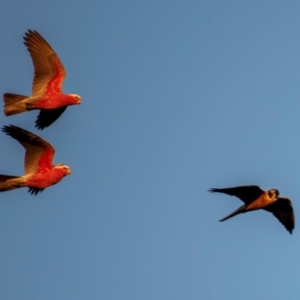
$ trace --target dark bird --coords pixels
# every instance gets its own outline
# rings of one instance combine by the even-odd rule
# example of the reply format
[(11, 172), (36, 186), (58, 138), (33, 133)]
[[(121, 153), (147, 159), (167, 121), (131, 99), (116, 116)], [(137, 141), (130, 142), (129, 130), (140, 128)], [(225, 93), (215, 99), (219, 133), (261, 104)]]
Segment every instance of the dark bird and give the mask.
[(236, 210), (227, 216), (220, 220), (220, 222), (224, 221), (236, 215), (250, 211), (261, 209), (265, 210), (272, 213), (283, 225), (291, 234), (294, 228), (294, 222), (295, 224), (293, 208), (291, 201), (285, 197), (279, 197), (279, 191), (276, 189), (272, 189), (268, 191), (263, 191), (259, 186), (254, 185), (242, 186), (227, 188), (211, 188), (209, 191), (213, 193), (218, 192), (237, 197), (245, 203)]
[(25, 112), (32, 110), (40, 110), (40, 112), (35, 123), (37, 128), (41, 130), (55, 122), (66, 109), (70, 105), (81, 104), (81, 96), (74, 94), (64, 94), (62, 91), (63, 82), (66, 75), (66, 71), (57, 54), (42, 36), (36, 31), (28, 30), (24, 37), (24, 43), (30, 53), (34, 67), (34, 76), (32, 86), (32, 96), (28, 96), (6, 93), (3, 95), (4, 101), (4, 112), (6, 116), (8, 116)]
[(25, 175), (23, 176), (0, 175), (0, 192), (12, 190), (23, 187), (28, 187), (30, 193), (35, 195), (42, 191), (46, 188), (59, 182), (67, 175), (71, 173), (70, 169), (67, 165), (61, 164), (53, 165), (52, 163), (55, 152), (53, 146), (46, 141), (36, 135), (16, 126), (11, 125), (9, 126), (3, 126), (2, 131), (18, 141), (25, 149), (24, 168), (25, 166)]

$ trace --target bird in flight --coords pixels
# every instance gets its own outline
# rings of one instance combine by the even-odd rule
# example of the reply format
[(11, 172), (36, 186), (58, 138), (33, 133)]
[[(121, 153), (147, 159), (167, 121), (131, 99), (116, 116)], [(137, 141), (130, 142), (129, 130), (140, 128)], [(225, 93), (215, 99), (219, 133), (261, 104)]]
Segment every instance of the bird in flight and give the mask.
[(55, 150), (52, 145), (36, 135), (14, 125), (3, 126), (2, 131), (18, 141), (25, 149), (25, 159), (24, 163), (25, 171), (25, 175), (23, 176), (0, 175), (0, 192), (7, 191), (23, 187), (28, 187), (30, 193), (35, 195), (42, 191), (46, 188), (57, 183), (67, 175), (71, 173), (70, 168), (66, 165), (62, 164), (52, 165), (52, 161), (55, 153)]
[(294, 214), (292, 204), (288, 198), (284, 197), (279, 197), (279, 191), (276, 189), (272, 189), (268, 191), (262, 190), (259, 186), (253, 185), (247, 186), (242, 186), (227, 188), (211, 188), (209, 191), (213, 193), (217, 192), (237, 197), (245, 203), (236, 210), (227, 216), (220, 220), (220, 222), (224, 221), (236, 215), (250, 211), (261, 209), (265, 210), (272, 213), (282, 224), (291, 234), (294, 228)]
[(81, 96), (74, 94), (66, 94), (62, 93), (62, 86), (66, 73), (65, 69), (58, 56), (44, 38), (36, 31), (27, 30), (29, 31), (25, 33), (24, 42), (31, 56), (34, 67), (34, 74), (32, 86), (32, 96), (28, 96), (6, 93), (3, 95), (4, 101), (4, 114), (8, 116), (25, 112), (31, 110), (41, 110), (36, 120), (35, 125), (39, 130), (49, 126), (56, 121), (69, 105), (81, 104)]

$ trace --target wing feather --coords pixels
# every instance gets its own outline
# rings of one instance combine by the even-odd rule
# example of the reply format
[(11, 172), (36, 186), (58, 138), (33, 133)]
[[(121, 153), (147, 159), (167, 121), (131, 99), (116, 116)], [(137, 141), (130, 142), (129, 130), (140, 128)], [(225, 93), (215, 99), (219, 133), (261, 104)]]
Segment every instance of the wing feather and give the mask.
[(36, 31), (27, 30), (29, 31), (25, 33), (24, 42), (31, 56), (33, 62), (34, 68), (34, 77), (32, 87), (32, 96), (38, 96), (47, 92), (61, 92), (63, 81), (66, 75), (65, 69), (58, 56), (52, 48), (42, 36)]
[(251, 203), (262, 195), (265, 192), (258, 186), (254, 185), (251, 185), (247, 186), (242, 186), (227, 188), (222, 188), (220, 189), (216, 188), (212, 188), (208, 191), (215, 193), (213, 192), (225, 193), (225, 194), (238, 197), (241, 200), (247, 205)]
[(55, 153), (55, 149), (47, 142), (41, 138), (36, 135), (14, 125), (4, 126), (1, 128), (3, 132), (15, 139), (26, 149), (25, 156), (25, 163), (24, 161), (25, 169), (25, 175), (36, 173), (38, 171), (42, 172), (52, 168), (53, 157)]
[(43, 130), (44, 128), (49, 126), (59, 118), (61, 114), (65, 111), (67, 107), (66, 106), (64, 107), (60, 107), (56, 109), (46, 110), (40, 110), (40, 112), (35, 122), (35, 127), (38, 129)]
[(45, 189), (43, 188), (34, 188), (30, 187), (28, 190), (28, 192), (32, 195), (37, 195), (38, 193), (43, 191)]
[(277, 201), (270, 205), (264, 208), (267, 211), (271, 212), (282, 224), (291, 234), (294, 228), (295, 222), (295, 220), (293, 208), (290, 199), (283, 197), (279, 197)]

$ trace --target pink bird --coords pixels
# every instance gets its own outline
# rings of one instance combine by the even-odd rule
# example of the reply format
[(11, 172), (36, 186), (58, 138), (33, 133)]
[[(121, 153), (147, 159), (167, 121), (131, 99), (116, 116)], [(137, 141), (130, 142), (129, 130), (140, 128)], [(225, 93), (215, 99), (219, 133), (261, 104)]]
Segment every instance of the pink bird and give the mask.
[(37, 194), (46, 188), (57, 183), (67, 175), (71, 173), (70, 168), (66, 165), (62, 164), (52, 165), (52, 161), (55, 153), (55, 149), (49, 143), (37, 136), (23, 129), (13, 125), (8, 126), (3, 126), (2, 131), (18, 141), (25, 149), (25, 175), (23, 176), (0, 175), (0, 192), (7, 191), (23, 187), (28, 187), (31, 194)]
[(81, 96), (74, 94), (66, 94), (62, 93), (62, 87), (66, 72), (63, 65), (55, 52), (43, 37), (38, 32), (29, 30), (24, 37), (24, 42), (31, 56), (34, 67), (34, 75), (32, 87), (32, 96), (28, 96), (6, 93), (3, 95), (4, 101), (4, 114), (8, 116), (25, 112), (31, 110), (40, 110), (40, 112), (35, 123), (37, 128), (41, 130), (55, 122), (65, 110), (67, 106), (81, 103)]

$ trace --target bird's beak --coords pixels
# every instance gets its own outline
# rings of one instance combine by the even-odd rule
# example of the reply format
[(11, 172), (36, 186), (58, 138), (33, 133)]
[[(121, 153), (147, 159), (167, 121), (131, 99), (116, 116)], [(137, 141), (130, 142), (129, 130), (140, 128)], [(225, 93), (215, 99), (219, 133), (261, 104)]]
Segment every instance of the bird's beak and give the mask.
[(67, 174), (67, 175), (71, 174), (71, 169), (68, 169)]

